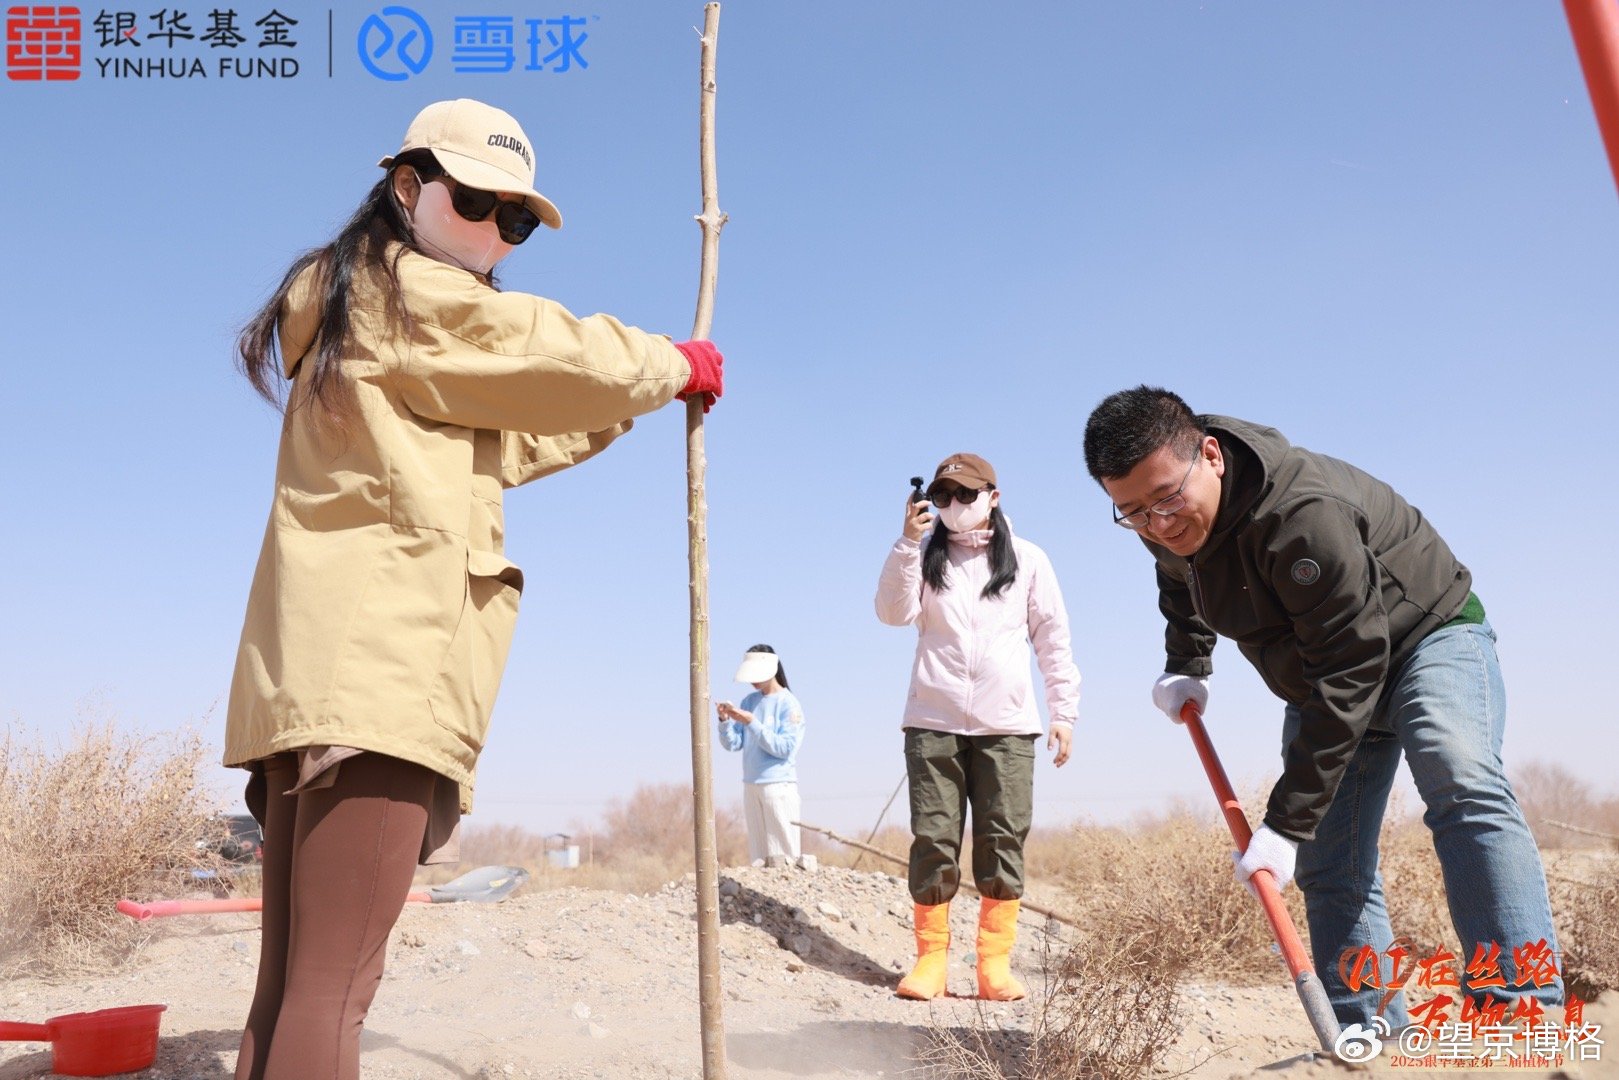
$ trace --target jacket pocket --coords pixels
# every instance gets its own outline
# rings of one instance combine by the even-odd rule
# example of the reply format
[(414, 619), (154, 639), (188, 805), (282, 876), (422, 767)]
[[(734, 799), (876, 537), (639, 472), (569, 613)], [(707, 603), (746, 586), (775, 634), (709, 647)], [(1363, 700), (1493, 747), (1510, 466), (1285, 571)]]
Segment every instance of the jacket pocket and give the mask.
[(437, 676), (430, 698), (435, 721), (462, 742), (468, 750), (467, 765), (470, 769), (483, 745), (512, 640), (523, 582), (522, 570), (501, 556), (489, 551), (470, 550), (467, 555), (466, 586), (460, 615), (444, 665)]

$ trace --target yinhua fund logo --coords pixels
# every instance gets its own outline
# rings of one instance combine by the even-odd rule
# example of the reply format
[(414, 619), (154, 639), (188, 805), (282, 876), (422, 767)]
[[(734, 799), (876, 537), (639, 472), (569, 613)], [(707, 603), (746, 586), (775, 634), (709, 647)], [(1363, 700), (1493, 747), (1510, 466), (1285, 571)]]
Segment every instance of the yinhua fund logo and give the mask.
[(390, 4), (371, 10), (304, 9), (279, 1), (253, 8), (203, 6), (196, 8), (114, 9), (59, 5), (15, 5), (6, 9), (4, 28), (7, 81), (20, 84), (107, 80), (150, 80), (281, 81), (361, 72), (385, 81), (406, 81), (436, 65), (457, 75), (531, 77), (583, 73), (589, 69), (599, 15), (492, 11), (445, 16), (438, 26), (412, 8)]

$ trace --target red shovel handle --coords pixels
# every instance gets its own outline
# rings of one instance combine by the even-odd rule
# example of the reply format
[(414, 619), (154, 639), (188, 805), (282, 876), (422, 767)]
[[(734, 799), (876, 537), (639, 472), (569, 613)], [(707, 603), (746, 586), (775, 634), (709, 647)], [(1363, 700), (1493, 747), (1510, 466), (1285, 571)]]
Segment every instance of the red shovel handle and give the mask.
[(0, 1021), (0, 1041), (31, 1041), (50, 1042), (50, 1037), (48, 1025)]
[(1615, 182), (1619, 184), (1619, 12), (1610, 0), (1565, 0), (1563, 5), (1581, 67), (1584, 73), (1598, 127), (1604, 140)]
[[(1252, 837), (1252, 832), (1221, 763), (1202, 723), (1200, 710), (1195, 702), (1189, 701), (1182, 706), (1181, 718), (1189, 732), (1221, 807), (1222, 813), (1239, 851), (1246, 851)], [(1258, 871), (1251, 878), (1288, 968), (1295, 978), (1314, 969), (1269, 871)]]
[(177, 915), (260, 911), (263, 901), (259, 898), (236, 899), (188, 900), (167, 900), (141, 903), (126, 899), (119, 901), (116, 906), (118, 911), (142, 922), (151, 918)]
[[(262, 910), (262, 898), (250, 898), (195, 900), (165, 900), (142, 903), (127, 899), (118, 900), (116, 910), (142, 923), (156, 917), (196, 914), (210, 914), (240, 912), (256, 912)], [(410, 892), (406, 898), (408, 902), (431, 903), (434, 899), (429, 892)]]
[[(1316, 974), (1270, 871), (1258, 870), (1250, 877), (1280, 950), (1294, 981), (1295, 989), (1323, 1052), (1334, 1053), (1340, 1030), (1328, 994)], [(1196, 703), (1189, 701), (1182, 706), (1181, 719), (1189, 732), (1211, 783), (1232, 836), (1239, 849), (1245, 851), (1252, 838), (1252, 833), (1201, 720), (1201, 712)]]

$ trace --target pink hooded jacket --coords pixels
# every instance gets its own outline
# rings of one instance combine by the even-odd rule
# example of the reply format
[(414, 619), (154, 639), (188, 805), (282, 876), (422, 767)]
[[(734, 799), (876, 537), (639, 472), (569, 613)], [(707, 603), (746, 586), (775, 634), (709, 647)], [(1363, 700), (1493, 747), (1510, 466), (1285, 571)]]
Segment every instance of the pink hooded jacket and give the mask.
[(1052, 723), (1072, 725), (1077, 716), (1080, 677), (1072, 658), (1066, 609), (1051, 563), (1041, 548), (1014, 535), (1013, 544), (1018, 564), (1015, 580), (999, 597), (985, 600), (980, 594), (989, 580), (988, 529), (951, 534), (946, 588), (940, 593), (925, 585), (922, 574), (923, 543), (901, 537), (890, 552), (881, 573), (875, 603), (878, 619), (891, 626), (917, 625), (919, 638), (902, 726), (967, 735), (1039, 734), (1043, 728), (1033, 696), (1028, 647), (1032, 641), (1045, 682), (1048, 711)]

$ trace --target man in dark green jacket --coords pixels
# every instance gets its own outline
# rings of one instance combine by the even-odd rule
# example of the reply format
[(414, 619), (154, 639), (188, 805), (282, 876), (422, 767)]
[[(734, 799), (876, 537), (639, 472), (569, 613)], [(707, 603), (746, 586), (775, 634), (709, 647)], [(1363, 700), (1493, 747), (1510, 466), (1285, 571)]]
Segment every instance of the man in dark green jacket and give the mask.
[[(1445, 877), (1451, 917), (1463, 948), (1459, 960), (1469, 1011), (1507, 1002), (1507, 1019), (1561, 1001), (1561, 984), (1536, 957), (1558, 954), (1540, 856), (1502, 769), (1504, 694), (1492, 632), (1467, 571), (1424, 517), (1387, 484), (1342, 461), (1294, 447), (1276, 430), (1221, 416), (1198, 416), (1170, 391), (1142, 386), (1111, 395), (1093, 411), (1084, 434), (1087, 468), (1113, 500), (1115, 522), (1136, 532), (1156, 559), (1159, 606), (1166, 619), (1166, 669), (1153, 688), (1154, 703), (1176, 721), (1188, 699), (1204, 706), (1216, 634), (1230, 638), (1284, 703), (1283, 774), (1271, 792), (1264, 820), (1237, 864), (1239, 881), (1267, 868), (1283, 888), (1296, 872), (1306, 901), (1315, 964), (1342, 1024), (1371, 1023), (1385, 992), (1374, 985), (1353, 992), (1342, 977), (1340, 958), (1370, 947), (1381, 959), (1385, 987), (1410, 973), (1387, 954), (1393, 940), (1378, 871), (1378, 833), (1400, 758), (1408, 759)], [(1410, 1020), (1403, 1000), (1395, 996), (1381, 1012), (1396, 1029)], [(1497, 947), (1505, 987), (1486, 986)], [(1440, 1004), (1418, 1019), (1438, 1024)]]

